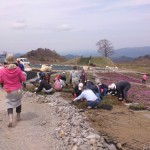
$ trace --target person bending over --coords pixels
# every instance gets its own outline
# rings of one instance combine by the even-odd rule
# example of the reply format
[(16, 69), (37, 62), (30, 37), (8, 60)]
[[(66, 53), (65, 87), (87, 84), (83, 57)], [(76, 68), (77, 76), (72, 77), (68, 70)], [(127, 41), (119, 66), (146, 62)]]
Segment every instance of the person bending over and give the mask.
[(38, 88), (37, 87), (35, 93), (37, 93), (43, 90), (45, 90), (43, 91), (47, 94), (51, 94), (51, 93), (53, 90), (52, 86), (49, 84), (51, 83), (49, 83), (45, 80), (39, 80), (39, 84), (40, 84)]
[(55, 78), (54, 81), (53, 86), (54, 90), (59, 92), (60, 91), (61, 91), (63, 87), (62, 83), (64, 82), (60, 82), (62, 81), (58, 78)]
[(119, 81), (121, 82), (113, 83), (107, 87), (109, 88), (109, 89), (117, 91), (117, 95), (119, 101), (120, 100), (124, 103), (126, 103), (127, 98), (127, 94), (130, 88), (131, 88), (131, 84), (127, 81)]
[(74, 98), (80, 95), (82, 91), (83, 87), (83, 83), (79, 83), (79, 84), (75, 86), (74, 91), (73, 90), (72, 94), (74, 97)]
[(81, 99), (85, 99), (87, 102), (88, 108), (95, 108), (100, 102), (98, 98), (91, 89), (87, 89), (87, 87), (84, 87), (82, 93), (77, 97), (73, 100), (73, 102), (77, 101)]

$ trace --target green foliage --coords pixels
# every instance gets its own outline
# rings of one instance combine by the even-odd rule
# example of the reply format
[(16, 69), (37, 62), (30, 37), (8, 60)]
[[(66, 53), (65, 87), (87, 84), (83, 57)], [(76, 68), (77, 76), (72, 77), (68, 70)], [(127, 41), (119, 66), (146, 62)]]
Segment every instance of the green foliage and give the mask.
[(139, 104), (135, 104), (137, 105), (131, 105), (130, 104), (129, 109), (137, 111), (140, 110), (145, 110), (147, 109), (143, 106), (145, 105)]
[(90, 63), (94, 64), (98, 67), (104, 67), (105, 68), (107, 66), (116, 66), (114, 64), (109, 58), (105, 57), (92, 57), (90, 61)]
[(114, 105), (115, 104), (115, 100), (113, 99), (105, 99), (101, 101), (101, 104)]
[(72, 88), (68, 88), (64, 87), (62, 90), (62, 92), (71, 93), (73, 92), (73, 89)]
[(79, 60), (78, 64), (81, 65), (88, 65), (89, 63), (90, 57), (81, 57)]
[(86, 101), (77, 101), (73, 103), (78, 109), (86, 109), (87, 108), (87, 104)]
[(93, 64), (93, 67), (95, 65), (97, 67), (101, 67), (112, 66), (116, 66), (114, 64), (109, 58), (105, 57), (93, 57), (89, 56), (91, 57), (83, 57), (77, 58), (64, 62), (64, 64), (67, 64), (78, 65), (76, 64), (81, 65), (90, 66), (88, 65)]

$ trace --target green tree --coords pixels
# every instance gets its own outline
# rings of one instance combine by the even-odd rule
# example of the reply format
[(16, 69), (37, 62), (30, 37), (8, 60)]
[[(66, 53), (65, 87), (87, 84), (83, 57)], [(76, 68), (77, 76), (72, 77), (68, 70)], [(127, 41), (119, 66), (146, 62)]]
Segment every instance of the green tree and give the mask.
[(96, 43), (96, 46), (98, 46), (98, 53), (101, 53), (102, 56), (107, 57), (108, 57), (114, 54), (114, 49), (111, 42), (110, 41), (106, 39), (103, 39), (99, 41)]

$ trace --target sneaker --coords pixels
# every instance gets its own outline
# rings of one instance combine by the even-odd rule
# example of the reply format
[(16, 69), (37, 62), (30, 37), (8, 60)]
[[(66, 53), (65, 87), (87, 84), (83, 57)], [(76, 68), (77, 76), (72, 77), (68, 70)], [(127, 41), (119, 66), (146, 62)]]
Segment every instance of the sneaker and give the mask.
[(89, 106), (86, 108), (90, 109), (93, 107)]
[(9, 122), (8, 127), (12, 127), (12, 122)]

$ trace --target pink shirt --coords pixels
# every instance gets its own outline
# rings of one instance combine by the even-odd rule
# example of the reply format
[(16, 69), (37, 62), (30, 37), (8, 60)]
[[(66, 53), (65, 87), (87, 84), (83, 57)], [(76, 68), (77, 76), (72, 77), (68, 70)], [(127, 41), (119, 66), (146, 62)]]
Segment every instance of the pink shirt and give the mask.
[(147, 80), (147, 75), (145, 73), (143, 76), (144, 81), (145, 80)]
[(61, 90), (62, 88), (61, 82), (60, 81), (56, 79), (53, 85), (53, 88), (56, 90)]
[(4, 85), (4, 89), (9, 90), (16, 90), (21, 88), (22, 86), (22, 82), (26, 80), (26, 79), (22, 72), (20, 68), (18, 67), (11, 69), (7, 69), (9, 68), (5, 67), (1, 69), (0, 72), (0, 83), (3, 83)]

